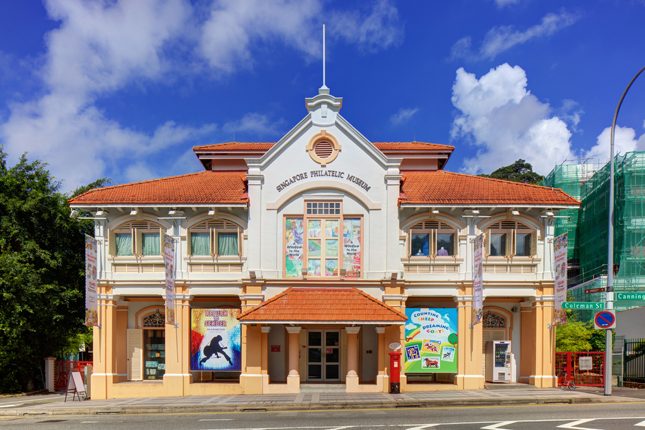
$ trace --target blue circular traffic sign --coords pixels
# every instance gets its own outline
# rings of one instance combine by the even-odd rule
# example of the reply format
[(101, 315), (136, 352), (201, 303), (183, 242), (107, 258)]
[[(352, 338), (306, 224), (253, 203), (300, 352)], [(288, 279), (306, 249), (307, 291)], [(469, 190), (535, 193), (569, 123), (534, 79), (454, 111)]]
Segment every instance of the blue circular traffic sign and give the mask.
[(613, 313), (605, 311), (600, 311), (595, 316), (595, 324), (599, 327), (603, 328), (607, 328), (613, 326), (615, 322), (615, 317)]

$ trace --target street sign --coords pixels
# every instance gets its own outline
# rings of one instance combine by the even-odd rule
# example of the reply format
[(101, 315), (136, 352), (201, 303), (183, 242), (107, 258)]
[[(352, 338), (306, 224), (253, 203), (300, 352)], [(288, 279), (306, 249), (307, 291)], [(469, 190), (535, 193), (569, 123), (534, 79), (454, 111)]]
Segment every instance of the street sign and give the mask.
[(607, 290), (604, 288), (594, 288), (592, 289), (586, 289), (585, 292), (586, 294), (590, 294), (604, 292)]
[(614, 310), (605, 310), (596, 313), (594, 317), (594, 323), (595, 329), (611, 329), (615, 328), (616, 324), (616, 318)]
[(645, 301), (645, 293), (616, 293), (616, 300), (619, 301)]
[(593, 370), (593, 359), (590, 355), (586, 357), (579, 357), (579, 370), (586, 371)]
[(562, 302), (562, 309), (587, 310), (601, 310), (605, 308), (605, 303), (597, 302)]

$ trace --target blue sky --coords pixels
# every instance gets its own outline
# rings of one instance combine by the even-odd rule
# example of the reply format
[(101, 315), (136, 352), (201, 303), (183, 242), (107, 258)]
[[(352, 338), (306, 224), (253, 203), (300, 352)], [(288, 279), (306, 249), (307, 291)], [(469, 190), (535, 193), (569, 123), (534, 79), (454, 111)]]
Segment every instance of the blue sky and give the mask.
[[(420, 141), (454, 145), (456, 149), (446, 169), (466, 173), (486, 173), (523, 157), (542, 175), (564, 159), (585, 158), (608, 160), (608, 131), (619, 97), (635, 73), (645, 65), (645, 0), (602, 0), (560, 1), (538, 0), (371, 1), (277, 0), (95, 0), (13, 0), (0, 2), (0, 139), (12, 165), (25, 150), (30, 159), (43, 159), (67, 191), (102, 176), (121, 183), (194, 172), (202, 169), (191, 151), (193, 145), (234, 141), (276, 141), (306, 115), (304, 98), (314, 96), (322, 83), (322, 24), (327, 24), (327, 85), (335, 96), (345, 98), (341, 114), (371, 141)], [(645, 75), (635, 82), (621, 109), (617, 139), (618, 151), (645, 149)]]

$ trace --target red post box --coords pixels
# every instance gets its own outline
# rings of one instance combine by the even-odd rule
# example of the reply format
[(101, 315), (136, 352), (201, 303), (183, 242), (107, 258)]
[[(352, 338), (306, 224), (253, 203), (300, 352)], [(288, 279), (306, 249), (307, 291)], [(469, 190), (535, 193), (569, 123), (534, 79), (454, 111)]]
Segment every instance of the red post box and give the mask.
[(389, 353), (390, 359), (390, 393), (400, 393), (400, 377), (401, 357), (402, 353), (394, 351)]

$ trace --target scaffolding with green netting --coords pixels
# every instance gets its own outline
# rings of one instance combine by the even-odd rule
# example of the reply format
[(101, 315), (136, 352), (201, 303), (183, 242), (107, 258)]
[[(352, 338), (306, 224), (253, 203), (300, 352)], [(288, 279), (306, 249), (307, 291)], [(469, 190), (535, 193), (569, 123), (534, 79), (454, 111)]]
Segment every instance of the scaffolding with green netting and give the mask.
[[(541, 185), (561, 189), (570, 196), (580, 200), (581, 184), (581, 178), (584, 165), (580, 164), (562, 164), (554, 168), (546, 178), (542, 181)], [(578, 259), (578, 249), (576, 246), (576, 233), (579, 209), (568, 209), (558, 213), (559, 218), (555, 219), (555, 237), (568, 232), (568, 259)]]
[[(585, 290), (605, 288), (607, 269), (610, 165), (608, 163), (581, 185), (574, 177), (582, 172), (580, 164), (557, 166), (541, 184), (559, 188), (582, 201), (580, 209), (563, 211), (557, 214), (570, 216), (570, 221), (566, 218), (557, 218), (555, 234), (569, 233), (569, 258), (579, 260), (579, 276), (573, 280), (575, 285), (569, 291), (570, 300), (578, 302), (605, 302), (605, 292), (586, 294)], [(645, 152), (630, 152), (615, 157), (614, 240), (614, 292), (645, 292)], [(641, 306), (643, 302), (614, 302), (614, 309), (621, 310)], [(582, 320), (591, 319), (592, 311), (579, 311), (578, 313)], [(574, 217), (568, 213), (576, 213), (574, 222)]]

